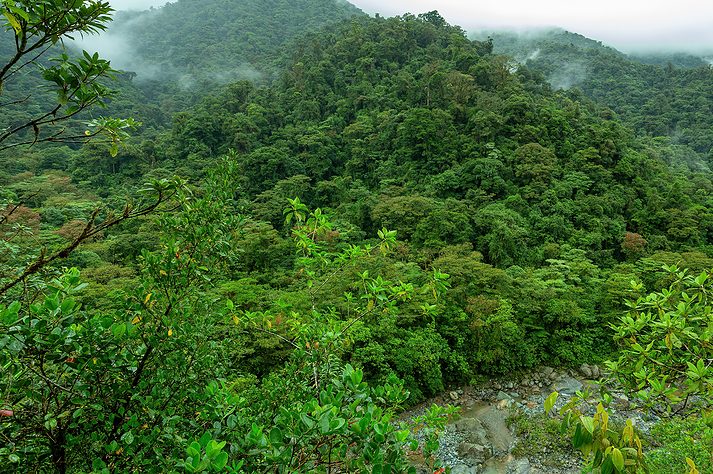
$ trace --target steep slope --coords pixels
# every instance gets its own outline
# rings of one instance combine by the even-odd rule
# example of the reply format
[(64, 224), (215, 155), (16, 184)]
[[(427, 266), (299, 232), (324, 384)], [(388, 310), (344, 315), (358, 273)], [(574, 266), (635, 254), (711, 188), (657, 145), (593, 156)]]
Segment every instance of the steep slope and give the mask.
[(527, 34), (497, 33), (492, 35), (495, 52), (512, 56), (515, 60), (544, 75), (555, 89), (576, 87), (599, 103), (612, 109), (639, 133), (643, 135), (671, 137), (672, 142), (689, 146), (705, 159), (710, 161), (713, 148), (713, 129), (710, 125), (710, 118), (713, 111), (713, 68), (702, 59), (691, 55), (628, 56), (614, 49), (579, 35), (560, 30), (552, 30)]
[[(223, 154), (229, 153), (235, 170), (234, 197), (251, 226), (243, 236), (247, 248), (239, 270), (278, 287), (290, 309), (307, 315), (314, 307), (341, 306), (354, 287), (337, 279), (316, 286), (311, 301), (301, 300), (299, 282), (274, 277), (294, 253), (279, 238), (290, 234), (283, 211), (293, 196), (337, 220), (324, 245), (345, 248), (350, 239), (376, 235), (381, 228), (393, 229), (404, 243), (390, 264), (376, 258), (367, 271), (395, 281), (424, 281), (423, 269), (442, 269), (450, 274), (453, 287), (445, 314), (433, 318), (414, 307), (393, 319), (378, 317), (361, 327), (348, 358), (381, 381), (396, 372), (417, 398), (437, 392), (466, 373), (500, 373), (541, 363), (571, 363), (609, 350), (606, 322), (620, 312), (619, 302), (637, 275), (634, 264), (643, 255), (653, 258), (637, 265), (661, 268), (661, 258), (682, 259), (662, 252), (710, 251), (713, 238), (712, 186), (710, 173), (693, 170), (676, 161), (677, 148), (651, 140), (636, 139), (628, 128), (582, 96), (553, 90), (526, 69), (514, 72), (506, 58), (490, 54), (490, 43), (470, 42), (461, 29), (449, 25), (436, 13), (395, 18), (358, 18), (305, 37), (296, 45), (283, 76), (270, 87), (259, 88), (248, 82), (237, 83), (189, 111), (177, 115), (172, 133), (150, 149), (156, 168), (176, 169), (196, 179)], [(123, 156), (127, 171), (141, 157)], [(699, 253), (689, 259), (710, 262)], [(346, 264), (345, 273), (357, 271)]]
[[(301, 33), (363, 13), (348, 2), (337, 0), (179, 0), (163, 7), (142, 12), (121, 12), (116, 18), (106, 42), (117, 54), (120, 66), (148, 79), (177, 79), (185, 89), (204, 81), (224, 83), (239, 79), (254, 79), (270, 75), (274, 72), (273, 62), (286, 42)], [(120, 44), (110, 44), (116, 39)]]
[[(470, 242), (495, 265), (530, 264), (542, 259), (548, 242), (583, 249), (601, 263), (623, 258), (621, 243), (626, 231), (644, 233), (659, 250), (709, 243), (708, 211), (694, 207), (708, 203), (703, 195), (696, 196), (686, 175), (690, 170), (675, 171), (667, 164), (681, 165), (676, 147), (634, 140), (630, 131), (618, 121), (607, 118), (586, 99), (573, 100), (567, 92), (554, 92), (526, 70), (511, 74), (507, 60), (489, 54), (489, 43), (469, 42), (459, 28), (446, 25), (436, 13), (415, 17), (360, 20), (309, 36), (299, 44), (282, 79), (271, 89), (254, 89), (246, 82), (178, 117), (162, 162), (173, 161), (196, 174), (207, 161), (231, 148), (241, 152), (242, 173), (241, 192), (246, 199), (264, 199), (283, 180), (304, 174), (312, 185), (304, 189), (320, 205), (334, 207), (368, 233), (382, 225), (396, 226), (401, 236), (423, 247)], [(350, 194), (360, 192), (372, 193), (371, 206), (356, 216), (348, 205)], [(697, 222), (698, 230), (686, 237), (675, 232), (678, 212)], [(664, 204), (651, 198), (652, 189), (671, 189), (676, 198)], [(278, 227), (281, 223), (281, 213), (269, 219)], [(695, 176), (709, 181), (708, 173)]]
[[(276, 71), (275, 64), (285, 44), (299, 34), (363, 13), (348, 2), (341, 0), (179, 0), (161, 8), (138, 12), (117, 12), (109, 30), (99, 35), (87, 36), (67, 45), (72, 54), (83, 48), (91, 52), (98, 51), (112, 62), (112, 66), (127, 72), (106, 85), (118, 92), (107, 109), (96, 109), (69, 125), (81, 134), (85, 119), (101, 115), (133, 117), (142, 122), (146, 129), (161, 129), (170, 124), (171, 114), (191, 105), (219, 86), (241, 79), (268, 82)], [(33, 117), (54, 100), (54, 96), (48, 93), (39, 73), (27, 70), (8, 82), (0, 105), (29, 98), (19, 103), (1, 108), (0, 129)], [(12, 35), (4, 30), (0, 32), (0, 62), (14, 54)], [(61, 52), (58, 47), (43, 56), (44, 63)]]

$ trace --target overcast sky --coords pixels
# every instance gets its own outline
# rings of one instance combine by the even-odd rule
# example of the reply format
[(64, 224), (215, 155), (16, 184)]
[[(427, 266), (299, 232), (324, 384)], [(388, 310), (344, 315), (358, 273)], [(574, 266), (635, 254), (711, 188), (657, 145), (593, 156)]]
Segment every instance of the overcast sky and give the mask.
[[(702, 51), (713, 52), (713, 1), (705, 0), (548, 0), (350, 0), (354, 4), (371, 14), (377, 12), (389, 16), (406, 12), (419, 13), (436, 9), (451, 23), (459, 25), (469, 31), (481, 28), (518, 27), (516, 28), (558, 26), (604, 42), (625, 51), (652, 49)], [(143, 9), (164, 4), (166, 0), (110, 0), (117, 9), (138, 8)]]

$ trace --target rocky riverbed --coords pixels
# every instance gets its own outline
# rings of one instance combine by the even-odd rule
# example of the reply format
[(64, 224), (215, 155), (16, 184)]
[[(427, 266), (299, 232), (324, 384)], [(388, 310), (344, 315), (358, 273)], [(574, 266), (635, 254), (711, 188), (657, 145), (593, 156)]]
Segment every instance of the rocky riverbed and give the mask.
[[(558, 370), (547, 367), (514, 379), (495, 379), (481, 385), (463, 387), (446, 393), (408, 412), (405, 416), (418, 416), (427, 407), (434, 403), (442, 405), (450, 404), (459, 406), (461, 410), (459, 417), (447, 426), (440, 439), (440, 447), (437, 457), (456, 474), (577, 474), (581, 472), (582, 458), (564, 442), (551, 448), (547, 446), (527, 446), (533, 441), (525, 436), (518, 436), (513, 420), (520, 416), (530, 419), (543, 418), (544, 401), (551, 392), (556, 391), (560, 394), (556, 407), (561, 407), (579, 391), (588, 389), (596, 395), (596, 381), (603, 375), (598, 367), (584, 364), (578, 371)], [(621, 419), (632, 418), (641, 431), (645, 432), (658, 420), (630, 409), (628, 398), (623, 393), (615, 394), (614, 402), (609, 410), (612, 416)], [(593, 402), (590, 409), (596, 408)], [(421, 473), (429, 472), (422, 468)]]

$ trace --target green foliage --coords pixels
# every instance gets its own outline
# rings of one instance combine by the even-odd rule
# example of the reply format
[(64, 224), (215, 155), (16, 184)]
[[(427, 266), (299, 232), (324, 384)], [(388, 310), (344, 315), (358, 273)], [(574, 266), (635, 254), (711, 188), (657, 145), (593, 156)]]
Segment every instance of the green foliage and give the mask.
[(186, 450), (188, 456), (185, 461), (181, 465), (188, 473), (215, 472), (220, 472), (235, 473), (239, 472), (242, 467), (243, 463), (238, 463), (231, 466), (227, 466), (228, 460), (228, 453), (222, 449), (226, 446), (226, 441), (220, 442), (214, 440), (209, 432), (206, 432), (200, 439), (191, 443)]
[[(636, 433), (631, 420), (627, 420), (625, 426), (620, 431), (610, 424), (608, 411), (599, 403), (594, 416), (587, 416), (581, 411), (580, 406), (588, 394), (578, 394), (563, 406), (559, 411), (563, 415), (562, 426), (563, 431), (573, 430), (572, 437), (573, 447), (582, 453), (590, 471), (600, 473), (631, 473), (650, 472), (645, 462), (641, 440)], [(554, 391), (545, 402), (545, 410), (548, 414), (553, 409), (558, 394)]]
[(103, 84), (104, 79), (111, 78), (115, 72), (108, 61), (99, 57), (98, 53), (90, 54), (83, 50), (78, 58), (71, 58), (64, 51), (48, 65), (37, 64), (37, 60), (57, 44), (76, 35), (95, 34), (106, 30), (113, 11), (108, 2), (98, 1), (80, 2), (64, 0), (29, 1), (3, 0), (0, 6), (3, 21), (0, 25), (12, 35), (2, 34), (15, 44), (8, 51), (7, 58), (0, 61), (0, 94), (3, 98), (2, 109), (23, 104), (32, 98), (32, 93), (21, 98), (11, 85), (9, 98), (4, 92), (6, 84), (16, 81), (21, 70), (28, 66), (38, 68), (42, 79), (51, 85), (50, 89), (57, 96), (52, 102), (37, 101), (42, 111), (11, 123), (0, 132), (0, 151), (25, 145), (33, 145), (44, 142), (84, 142), (99, 134), (107, 135), (111, 144), (110, 151), (113, 157), (117, 155), (119, 142), (128, 136), (124, 129), (138, 127), (138, 123), (132, 119), (113, 119), (101, 118), (87, 124), (97, 129), (83, 133), (73, 128), (69, 130), (62, 122), (69, 122), (80, 113), (96, 106), (103, 106), (112, 96), (112, 91)]
[(550, 30), (538, 34), (522, 35), (507, 33), (492, 34), (495, 52), (510, 55), (533, 71), (546, 77), (552, 87), (558, 89), (576, 87), (600, 104), (614, 111), (642, 135), (676, 137), (676, 142), (687, 146), (693, 161), (706, 160), (713, 145), (713, 137), (703, 113), (711, 103), (711, 69), (702, 57), (667, 55), (663, 53), (645, 58), (627, 55), (581, 35), (560, 30)]
[(670, 414), (710, 408), (710, 401), (713, 394), (713, 373), (709, 369), (711, 339), (710, 310), (711, 275), (708, 271), (695, 276), (674, 266), (664, 268), (675, 279), (668, 288), (650, 294), (631, 303), (629, 312), (612, 327), (622, 348), (619, 359), (608, 364), (618, 381), (640, 400), (646, 406), (663, 413)]
[(651, 431), (651, 447), (647, 454), (647, 460), (652, 472), (664, 474), (672, 474), (682, 472), (681, 467), (688, 464), (690, 474), (695, 474), (697, 469), (700, 473), (710, 472), (713, 468), (713, 461), (711, 457), (713, 452), (713, 429), (705, 417), (692, 417), (684, 419), (677, 419), (658, 423)]
[[(493, 42), (472, 42), (435, 12), (391, 18), (361, 16), (352, 6), (327, 0), (243, 2), (180, 0), (159, 10), (125, 14), (115, 33), (130, 33), (138, 67), (144, 59), (188, 80), (132, 81), (133, 73), (116, 73), (121, 94), (111, 95), (111, 111), (131, 110), (135, 120), (96, 118), (88, 110), (110, 96), (101, 78), (113, 73), (108, 62), (88, 52), (75, 60), (55, 47), (58, 62), (39, 61), (53, 87), (49, 93), (8, 107), (0, 119), (0, 130), (42, 116), (43, 104), (59, 104), (83, 141), (100, 134), (110, 147), (18, 147), (0, 172), (0, 259), (0, 319), (0, 461), (35, 471), (86, 472), (408, 472), (414, 430), (426, 431), (421, 452), (435, 471), (438, 435), (454, 410), (433, 407), (413, 425), (396, 421), (401, 409), (484, 375), (504, 375), (542, 365), (571, 366), (622, 356), (612, 367), (625, 387), (662, 412), (710, 407), (708, 302), (713, 226), (711, 174), (689, 147), (637, 135), (606, 110), (574, 91), (553, 91), (541, 76), (492, 53)], [(603, 406), (590, 418), (582, 405), (565, 413), (577, 446), (601, 472), (631, 472), (643, 459), (631, 427), (611, 428)], [(667, 446), (653, 446), (651, 469), (666, 463), (709, 469), (703, 447), (709, 433), (696, 418), (657, 427)], [(22, 38), (13, 24), (38, 2), (2, 2), (8, 38)], [(76, 19), (105, 3), (46, 1), (47, 6), (70, 9)], [(2, 95), (9, 101), (21, 100), (30, 80), (15, 74)], [(519, 423), (535, 439), (551, 436), (552, 422)], [(680, 426), (695, 441), (684, 450), (666, 429)], [(700, 277), (660, 271), (662, 264), (707, 271)], [(40, 135), (31, 125), (16, 139), (35, 141), (51, 131), (38, 121)], [(117, 148), (139, 119), (148, 125), (124, 147)], [(145, 181), (150, 202), (128, 200)], [(0, 41), (0, 53), (14, 57), (13, 41)], [(627, 311), (623, 301), (650, 293)], [(179, 110), (170, 129), (161, 130), (171, 112)], [(327, 23), (333, 25), (297, 38), (299, 33)], [(652, 107), (625, 116), (654, 116)], [(215, 87), (240, 77), (248, 80)]]
[(561, 435), (561, 423), (554, 419), (543, 414), (533, 415), (527, 415), (519, 413), (509, 416), (508, 422), (519, 439), (518, 443), (513, 450), (513, 455), (527, 457), (542, 456), (545, 465), (549, 465), (554, 468), (559, 467), (559, 456), (569, 455), (572, 450), (571, 443)]

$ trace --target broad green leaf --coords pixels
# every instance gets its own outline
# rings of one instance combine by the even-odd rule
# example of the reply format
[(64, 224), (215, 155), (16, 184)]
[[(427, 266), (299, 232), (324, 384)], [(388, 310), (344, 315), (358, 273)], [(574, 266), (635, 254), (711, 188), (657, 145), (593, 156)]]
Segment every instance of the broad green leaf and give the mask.
[(554, 406), (558, 398), (558, 392), (552, 392), (547, 398), (544, 403), (545, 413), (549, 414)]
[(615, 468), (619, 471), (623, 471), (624, 469), (624, 458), (623, 454), (619, 449), (615, 448), (614, 448), (611, 453), (612, 462)]
[(274, 444), (281, 444), (283, 439), (283, 435), (281, 430), (279, 428), (275, 427), (270, 431), (269, 438), (271, 443)]
[(583, 425), (589, 433), (589, 434), (593, 434), (594, 430), (594, 420), (590, 417), (585, 416), (581, 416), (580, 419)]
[(130, 431), (121, 436), (121, 441), (127, 444), (128, 445), (132, 444), (134, 440), (134, 437), (131, 431)]
[(215, 458), (212, 463), (213, 468), (218, 471), (222, 470), (226, 465), (228, 461), (228, 455), (225, 451), (221, 451)]
[(200, 444), (196, 441), (195, 441), (191, 443), (191, 444), (187, 449), (187, 455), (192, 458), (198, 458), (200, 455), (201, 448)]
[(315, 426), (315, 422), (312, 418), (305, 414), (301, 414), (300, 417), (301, 421), (305, 424), (308, 429), (311, 429)]
[(119, 338), (125, 334), (126, 330), (126, 325), (122, 323), (120, 324), (115, 324), (113, 328), (112, 329), (112, 333), (115, 338)]
[(60, 307), (62, 313), (67, 313), (71, 312), (74, 308), (76, 303), (72, 298), (66, 298), (62, 303)]

